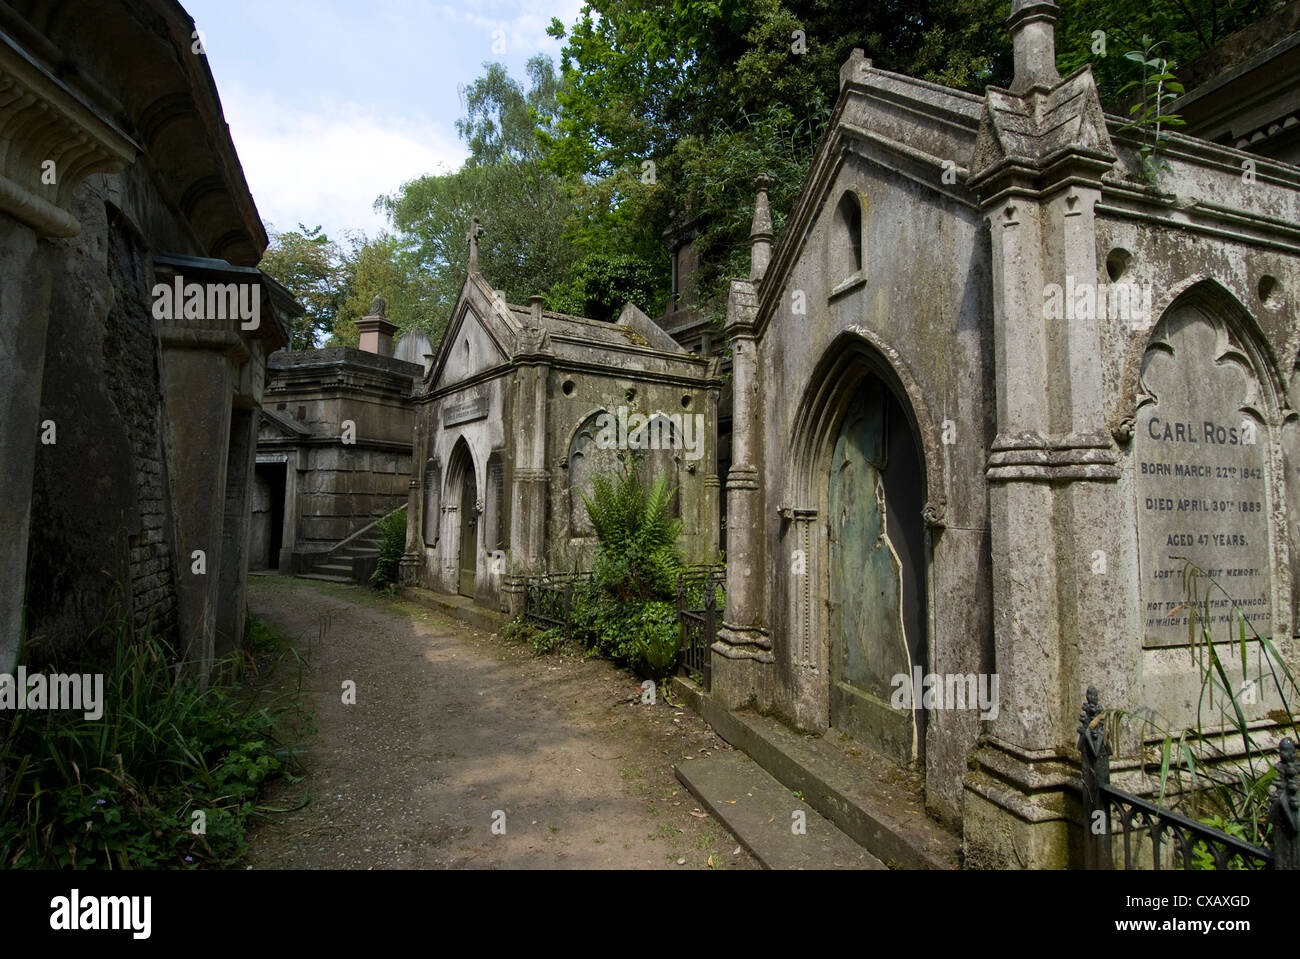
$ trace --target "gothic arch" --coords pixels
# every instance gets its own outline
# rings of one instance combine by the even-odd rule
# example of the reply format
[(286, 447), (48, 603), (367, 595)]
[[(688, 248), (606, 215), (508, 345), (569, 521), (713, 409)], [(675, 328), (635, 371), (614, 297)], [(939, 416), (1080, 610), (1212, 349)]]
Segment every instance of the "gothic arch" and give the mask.
[(1260, 387), (1261, 417), (1269, 427), (1275, 427), (1296, 415), (1290, 408), (1288, 385), (1279, 373), (1279, 363), (1271, 344), (1256, 320), (1233, 293), (1211, 276), (1199, 275), (1187, 279), (1172, 288), (1159, 304), (1152, 304), (1153, 324), (1144, 336), (1132, 338), (1125, 358), (1112, 432), (1116, 439), (1126, 443), (1131, 440), (1138, 408), (1145, 402), (1141, 381), (1144, 359), (1157, 340), (1167, 318), (1186, 308), (1194, 308), (1214, 324), (1221, 324), (1243, 362), (1250, 367)]
[(928, 526), (943, 527), (946, 502), (939, 433), (921, 389), (897, 351), (884, 344), (873, 331), (852, 326), (834, 339), (808, 378), (809, 385), (801, 399), (787, 454), (792, 467), (788, 501), (797, 504), (813, 502), (832, 451), (830, 437), (852, 398), (853, 388), (870, 374), (878, 377), (892, 390), (901, 405), (918, 440), (925, 477), (926, 501), (925, 516)]
[(600, 431), (597, 424), (601, 416), (610, 415), (604, 408), (592, 411), (577, 424), (570, 434), (566, 450), (565, 464), (568, 474), (568, 532), (570, 537), (590, 536), (594, 535), (582, 498), (583, 493), (590, 494), (592, 478), (598, 473), (606, 472), (606, 460), (615, 461), (616, 451), (599, 449), (596, 441)]
[[(775, 564), (776, 586), (787, 598), (789, 648), (783, 652), (793, 668), (821, 678), (806, 693), (818, 701), (817, 712), (842, 729), (861, 729), (869, 738), (878, 734), (899, 745), (894, 754), (915, 762), (924, 750), (924, 717), (915, 715), (909, 729), (871, 725), (865, 714), (845, 709), (841, 683), (830, 681), (843, 654), (836, 652), (841, 637), (857, 633), (840, 623), (838, 609), (848, 610), (846, 603), (833, 604), (837, 581), (842, 591), (846, 581), (844, 543), (862, 540), (844, 540), (831, 513), (839, 473), (833, 468), (837, 450), (864, 394), (876, 395), (911, 437), (898, 440), (913, 451), (900, 462), (906, 464), (888, 489), (905, 489), (908, 469), (921, 473), (911, 490), (913, 505), (899, 514), (900, 530), (906, 527), (906, 584), (897, 595), (913, 598), (897, 608), (912, 663), (934, 663), (932, 540), (926, 528), (942, 526), (944, 503), (938, 434), (920, 389), (898, 355), (867, 330), (851, 327), (833, 341), (812, 372), (798, 409), (787, 452), (791, 478), (785, 500), (779, 505), (782, 541)], [(856, 529), (859, 524), (850, 511), (848, 522)]]

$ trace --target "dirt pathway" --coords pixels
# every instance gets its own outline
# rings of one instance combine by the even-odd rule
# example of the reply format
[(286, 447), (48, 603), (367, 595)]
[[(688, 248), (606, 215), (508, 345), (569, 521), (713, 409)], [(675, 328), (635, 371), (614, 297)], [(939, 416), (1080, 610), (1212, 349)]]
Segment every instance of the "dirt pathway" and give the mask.
[[(303, 682), (314, 702), (316, 735), (307, 742), (308, 780), (276, 787), (267, 804), (284, 805), (307, 789), (311, 800), (304, 809), (276, 815), (253, 830), (246, 865), (257, 868), (710, 868), (758, 868), (718, 822), (705, 814), (673, 775), (671, 765), (730, 748), (693, 714), (666, 704), (642, 705), (638, 677), (603, 661), (534, 656), (526, 646), (508, 643), (413, 605), (390, 600), (361, 587), (343, 587), (265, 576), (250, 583), (250, 611), (292, 637), (311, 663)], [(346, 681), (355, 682), (355, 705), (342, 703)], [(493, 834), (494, 823), (504, 823), (504, 835)], [(279, 682), (294, 683), (281, 669)]]

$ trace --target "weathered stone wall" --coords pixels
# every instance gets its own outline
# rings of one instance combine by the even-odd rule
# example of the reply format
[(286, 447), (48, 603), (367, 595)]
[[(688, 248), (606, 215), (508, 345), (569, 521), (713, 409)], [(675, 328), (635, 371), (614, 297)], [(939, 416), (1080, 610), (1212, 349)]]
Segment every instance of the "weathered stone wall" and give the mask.
[(266, 406), (282, 418), (280, 423), (264, 422), (258, 435), (259, 454), (286, 454), (294, 474), (288, 494), (297, 501), (286, 505), (286, 521), (293, 525), (283, 541), (297, 553), (299, 563), (331, 547), (405, 501), (413, 472), (412, 445), (416, 414), (411, 395), (423, 367), (348, 347), (274, 353), (269, 361)]
[[(454, 389), (421, 407), (423, 454), (416, 465), (422, 471), (431, 458), (437, 465), (440, 488), (437, 547), (422, 541), (423, 564), (420, 585), (454, 594), (459, 590), (461, 562), (460, 522), (461, 494), (459, 469), (473, 469), (476, 504), (487, 505), (487, 465), (495, 452), (503, 458), (507, 497), (513, 481), (514, 462), (509, 439), (517, 429), (531, 429), (532, 424), (514, 424), (512, 403), (508, 402), (511, 376), (500, 375)], [(504, 599), (503, 586), (507, 567), (495, 568), (480, 534), (485, 510), (476, 517), (474, 600), (491, 608), (500, 608)], [(424, 529), (423, 513), (419, 529)], [(474, 418), (456, 422), (469, 415)]]
[(57, 650), (75, 648), (104, 617), (124, 616), (139, 630), (152, 623), (159, 633), (169, 636), (175, 625), (174, 567), (161, 436), (162, 411), (156, 340), (150, 308), (152, 271), (146, 250), (128, 213), (107, 202), (107, 197), (133, 196), (136, 216), (150, 194), (137, 173), (129, 172), (112, 179), (94, 178), (81, 188), (72, 209), (84, 227), (80, 237), (58, 242), (58, 263), (52, 292), (41, 415), (57, 427), (57, 443), (39, 446), (34, 490), (28, 602), (30, 636), (44, 636)]
[[(1148, 707), (1173, 728), (1196, 724), (1202, 674), (1187, 653), (1185, 615), (1163, 631), (1147, 622), (1181, 599), (1181, 579), (1153, 582), (1155, 557), (1184, 556), (1208, 570), (1234, 571), (1217, 577), (1237, 601), (1252, 600), (1262, 589), (1267, 617), (1253, 624), (1272, 627), (1279, 650), (1294, 663), (1295, 605), (1295, 486), (1286, 464), (1294, 461), (1295, 421), (1289, 389), (1300, 346), (1291, 299), (1280, 291), (1300, 289), (1300, 234), (1270, 237), (1265, 220), (1300, 223), (1300, 174), (1258, 157), (1256, 178), (1243, 177), (1240, 166), (1202, 163), (1195, 142), (1179, 139), (1170, 150), (1172, 165), (1158, 184), (1161, 191), (1177, 196), (1186, 213), (1184, 223), (1170, 223), (1164, 211), (1118, 180), (1103, 198), (1096, 225), (1096, 256), (1103, 267), (1094, 283), (1109, 290), (1126, 286), (1137, 293), (1138, 310), (1109, 310), (1101, 318), (1107, 416), (1124, 452), (1117, 500), (1123, 509), (1114, 526), (1129, 533), (1119, 557), (1110, 556), (1106, 573), (1115, 612), (1096, 631), (1124, 635), (1110, 643), (1081, 642), (1077, 675), (1104, 690), (1107, 702), (1119, 695), (1132, 706)], [(1169, 355), (1161, 321), (1193, 310), (1210, 340), (1195, 344), (1181, 335), (1172, 363), (1192, 365), (1195, 387), (1187, 394), (1150, 370), (1152, 350)], [(1214, 465), (1229, 472), (1249, 458), (1261, 478), (1213, 477), (1206, 481), (1165, 476), (1148, 481), (1141, 473), (1143, 465)], [(1150, 430), (1190, 403), (1203, 410), (1184, 440), (1152, 442)], [(1258, 434), (1254, 447), (1205, 444), (1204, 420), (1212, 418), (1235, 430), (1248, 421)], [(1262, 719), (1279, 705), (1275, 691), (1265, 687), (1246, 711), (1249, 719)], [(1213, 535), (1250, 535), (1249, 547), (1215, 545)], [(1217, 508), (1206, 521), (1190, 512), (1205, 496)], [(1225, 222), (1214, 214), (1216, 208), (1240, 211), (1234, 223)], [(1239, 657), (1227, 667), (1236, 687), (1241, 684)], [(1168, 497), (1168, 511), (1148, 507), (1147, 498)], [(1195, 539), (1169, 546), (1167, 533)], [(1242, 503), (1262, 506), (1260, 513), (1241, 513)], [(1228, 639), (1227, 624), (1218, 624), (1216, 638)], [(1166, 573), (1182, 565), (1172, 560), (1160, 563)], [(1117, 139), (1131, 164), (1132, 147)], [(1244, 578), (1235, 572), (1246, 567), (1258, 572)]]

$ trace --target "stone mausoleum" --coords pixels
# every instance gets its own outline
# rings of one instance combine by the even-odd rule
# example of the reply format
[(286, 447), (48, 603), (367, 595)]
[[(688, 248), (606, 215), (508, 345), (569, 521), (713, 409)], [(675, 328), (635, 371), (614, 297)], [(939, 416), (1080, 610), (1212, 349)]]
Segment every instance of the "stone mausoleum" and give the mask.
[(273, 353), (268, 360), (266, 394), (258, 436), (250, 552), (253, 569), (277, 569), (286, 573), (312, 573), (341, 580), (366, 579), (376, 556), (372, 527), (379, 518), (405, 504), (412, 475), (413, 396), (426, 370), (424, 362), (409, 362), (394, 355), (427, 349), (427, 338), (416, 332), (393, 344), (394, 325), (387, 319), (384, 299), (376, 297), (370, 315), (357, 322), (361, 333), (359, 348), (338, 347)]
[(596, 541), (581, 497), (591, 492), (594, 477), (621, 469), (620, 456), (648, 482), (662, 472), (677, 491), (672, 507), (683, 523), (682, 551), (689, 562), (712, 562), (718, 554), (719, 483), (717, 473), (718, 360), (691, 354), (630, 303), (614, 323), (546, 311), (539, 296), (525, 306), (509, 305), (477, 270), (477, 221), (470, 235), (470, 267), (443, 340), (418, 393), (414, 444), (417, 468), (408, 503), (407, 550), (402, 562), (402, 582), (472, 597), (482, 605), (518, 612), (522, 604), (522, 576), (590, 569)]
[[(968, 865), (1066, 866), (1078, 829), (1076, 722), (1087, 686), (1095, 684), (1105, 705), (1147, 709), (1171, 730), (1194, 724), (1202, 682), (1189, 651), (1179, 556), (1213, 574), (1295, 669), (1300, 535), (1300, 418), (1291, 397), (1300, 349), (1300, 168), (1227, 145), (1174, 133), (1152, 167), (1141, 164), (1143, 134), (1103, 111), (1089, 67), (1062, 78), (1055, 67), (1053, 2), (1014, 0), (1009, 27), (1016, 59), (1014, 84), (976, 96), (877, 69), (859, 51), (842, 67), (839, 103), (776, 249), (762, 180), (753, 225), (751, 275), (732, 283), (727, 324), (734, 360), (733, 462), (728, 476), (727, 611), (712, 657), (712, 697), (728, 708), (759, 707), (811, 732), (838, 731), (923, 774), (927, 809), (963, 836)], [(927, 707), (898, 692), (927, 676), (968, 677), (997, 695), (988, 709), (952, 698)], [(1245, 672), (1234, 652), (1233, 683), (1264, 677), (1249, 712), (1266, 744), (1278, 698), (1255, 642)], [(1135, 743), (1111, 763), (1119, 777), (1134, 768)]]
[(258, 412), (262, 399), (266, 357), (288, 341), (287, 322), (300, 309), (280, 286), (255, 269), (268, 242), (222, 114), (221, 103), (191, 18), (172, 0), (46, 2), (0, 1), (0, 464), (0, 541), (0, 672), (12, 670), (22, 643), (41, 644), (40, 656), (81, 652), (98, 629), (162, 635), (196, 668), (239, 646), (244, 634), (249, 503)]

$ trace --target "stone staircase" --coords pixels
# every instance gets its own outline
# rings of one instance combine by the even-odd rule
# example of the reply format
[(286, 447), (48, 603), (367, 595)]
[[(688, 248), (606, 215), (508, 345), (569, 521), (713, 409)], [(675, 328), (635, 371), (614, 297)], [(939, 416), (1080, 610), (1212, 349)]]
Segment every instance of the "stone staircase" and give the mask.
[(341, 584), (366, 583), (374, 569), (379, 556), (381, 537), (377, 524), (387, 513), (377, 515), (371, 523), (342, 541), (318, 559), (309, 570), (297, 573), (297, 577)]

